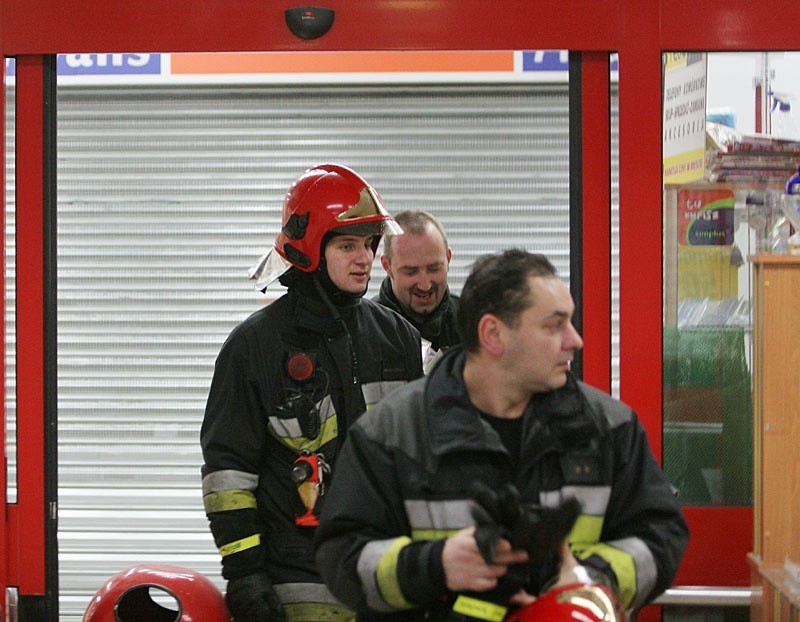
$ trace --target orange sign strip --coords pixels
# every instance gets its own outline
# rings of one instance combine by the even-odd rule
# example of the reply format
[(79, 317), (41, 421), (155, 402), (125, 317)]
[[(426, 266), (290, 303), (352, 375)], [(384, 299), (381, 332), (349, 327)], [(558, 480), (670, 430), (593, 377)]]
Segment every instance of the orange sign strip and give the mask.
[(514, 51), (399, 51), (395, 52), (275, 52), (253, 53), (197, 53), (175, 54), (171, 55), (171, 74), (255, 74), (288, 73), (433, 72), (510, 72), (514, 70)]

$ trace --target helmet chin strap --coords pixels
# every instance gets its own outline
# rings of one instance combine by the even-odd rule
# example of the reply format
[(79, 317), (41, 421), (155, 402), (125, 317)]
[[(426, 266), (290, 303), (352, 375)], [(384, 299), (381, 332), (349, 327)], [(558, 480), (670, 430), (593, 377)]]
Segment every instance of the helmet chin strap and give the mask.
[(332, 317), (343, 325), (345, 331), (349, 333), (338, 309), (334, 303), (333, 303), (324, 287), (320, 281), (318, 273), (314, 273), (312, 276), (312, 280), (315, 288), (321, 299), (331, 313)]
[[(325, 291), (331, 304), (338, 307), (343, 307), (350, 306), (357, 302), (367, 293), (367, 286), (365, 286), (363, 291), (357, 294), (345, 291), (338, 287), (332, 280), (328, 271), (326, 259), (323, 254), (320, 259), (318, 267), (311, 274), (315, 282), (319, 282), (320, 285)], [(322, 247), (325, 248), (325, 240)], [(338, 317), (334, 314), (334, 318)]]
[(358, 363), (355, 350), (350, 332), (337, 307), (331, 300), (328, 294), (320, 281), (318, 274), (312, 274), (312, 280), (315, 288), (321, 299), (331, 313), (332, 317), (341, 324), (346, 336), (348, 347), (351, 356), (352, 370), (352, 376), (353, 384), (357, 384), (359, 380), (358, 367)]

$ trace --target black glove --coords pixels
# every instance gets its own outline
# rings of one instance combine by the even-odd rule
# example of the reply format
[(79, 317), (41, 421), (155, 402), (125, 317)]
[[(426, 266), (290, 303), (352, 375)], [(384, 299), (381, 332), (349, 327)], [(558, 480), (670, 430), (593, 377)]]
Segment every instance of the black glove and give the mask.
[[(475, 482), (469, 491), (476, 502), (471, 508), (472, 517), (476, 524), (475, 539), (482, 556), (487, 564), (493, 564), (498, 540), (503, 539), (511, 541), (516, 527), (522, 514), (519, 502), (519, 493), (513, 485), (507, 484), (496, 491), (479, 482)], [(527, 585), (529, 578), (529, 564), (515, 564), (508, 567), (506, 574), (498, 580), (497, 587), (481, 596), (485, 599), (505, 606), (512, 595)]]
[(266, 573), (255, 573), (228, 581), (225, 599), (229, 611), (236, 622), (285, 622), (286, 618), (284, 610)]
[(509, 568), (510, 579), (526, 583), (528, 570), (533, 570), (537, 573), (557, 559), (560, 547), (571, 529), (581, 510), (580, 502), (573, 498), (566, 499), (559, 507), (550, 508), (534, 505), (520, 505), (518, 490), (512, 484), (506, 484), (496, 491), (480, 482), (475, 482), (469, 491), (476, 502), (472, 509), (472, 516), (476, 523), (475, 537), (480, 551), (487, 563), (493, 563), (497, 541), (502, 538), (508, 540), (514, 548), (527, 550), (530, 560), (520, 568), (513, 566)]

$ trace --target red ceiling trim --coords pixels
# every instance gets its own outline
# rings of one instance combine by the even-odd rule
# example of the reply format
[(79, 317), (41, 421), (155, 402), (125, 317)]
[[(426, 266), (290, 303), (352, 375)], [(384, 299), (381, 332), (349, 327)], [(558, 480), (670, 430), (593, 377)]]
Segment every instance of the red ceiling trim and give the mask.
[(234, 7), (229, 0), (204, 0), (201, 8), (191, 0), (142, 0), (138, 2), (79, 0), (64, 2), (49, 0), (3, 0), (3, 15), (6, 25), (3, 48), (6, 55), (24, 54), (114, 52), (149, 52), (297, 50), (526, 49), (564, 49), (607, 50), (616, 48), (617, 20), (616, 3), (571, 0), (568, 11), (561, 0), (512, 0), (500, 4), (478, 0), (370, 0), (329, 0), (321, 4), (336, 11), (333, 25), (328, 33), (317, 39), (299, 39), (285, 25), (284, 10), (293, 5), (257, 0), (237, 0)]

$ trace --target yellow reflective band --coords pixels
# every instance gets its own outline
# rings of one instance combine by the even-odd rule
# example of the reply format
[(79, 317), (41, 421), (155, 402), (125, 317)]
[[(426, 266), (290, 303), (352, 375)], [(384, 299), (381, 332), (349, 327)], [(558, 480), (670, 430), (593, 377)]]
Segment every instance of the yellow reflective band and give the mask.
[(397, 562), (400, 552), (406, 545), (410, 544), (411, 540), (406, 537), (400, 537), (389, 547), (378, 563), (376, 570), (377, 583), (381, 592), (381, 595), (386, 602), (394, 608), (399, 609), (408, 609), (413, 605), (404, 598), (398, 582), (396, 574)]
[(455, 534), (458, 530), (457, 529), (447, 530), (423, 529), (414, 529), (411, 534), (414, 541), (425, 541), (436, 540), (448, 537)]
[(283, 444), (298, 452), (305, 450), (312, 452), (316, 451), (321, 447), (334, 439), (338, 436), (338, 422), (336, 416), (331, 416), (322, 423), (318, 436), (314, 439), (310, 439), (303, 437), (292, 438), (279, 436), (271, 426), (269, 429), (270, 434)]
[(284, 603), (283, 605), (286, 615), (287, 622), (355, 622), (356, 618), (355, 613), (342, 605), (337, 606), (323, 603)]
[(255, 547), (260, 545), (260, 534), (254, 534), (254, 535), (226, 544), (219, 548), (219, 551), (222, 557)]
[(633, 557), (628, 553), (615, 547), (603, 544), (597, 544), (578, 550), (573, 550), (573, 554), (579, 561), (587, 558), (592, 555), (597, 555), (608, 563), (616, 576), (621, 598), (626, 607), (630, 606), (636, 596), (637, 588), (636, 566)]
[(204, 496), (204, 505), (206, 513), (210, 513), (243, 509), (256, 508), (256, 500), (254, 495), (251, 491), (241, 490), (227, 490), (229, 491), (214, 492)]
[(496, 604), (463, 595), (459, 595), (453, 607), (453, 611), (466, 616), (483, 620), (490, 622), (502, 622), (507, 612), (507, 608)]
[(593, 544), (599, 542), (605, 517), (582, 514), (577, 519), (570, 533), (568, 539), (571, 544), (574, 543)]

